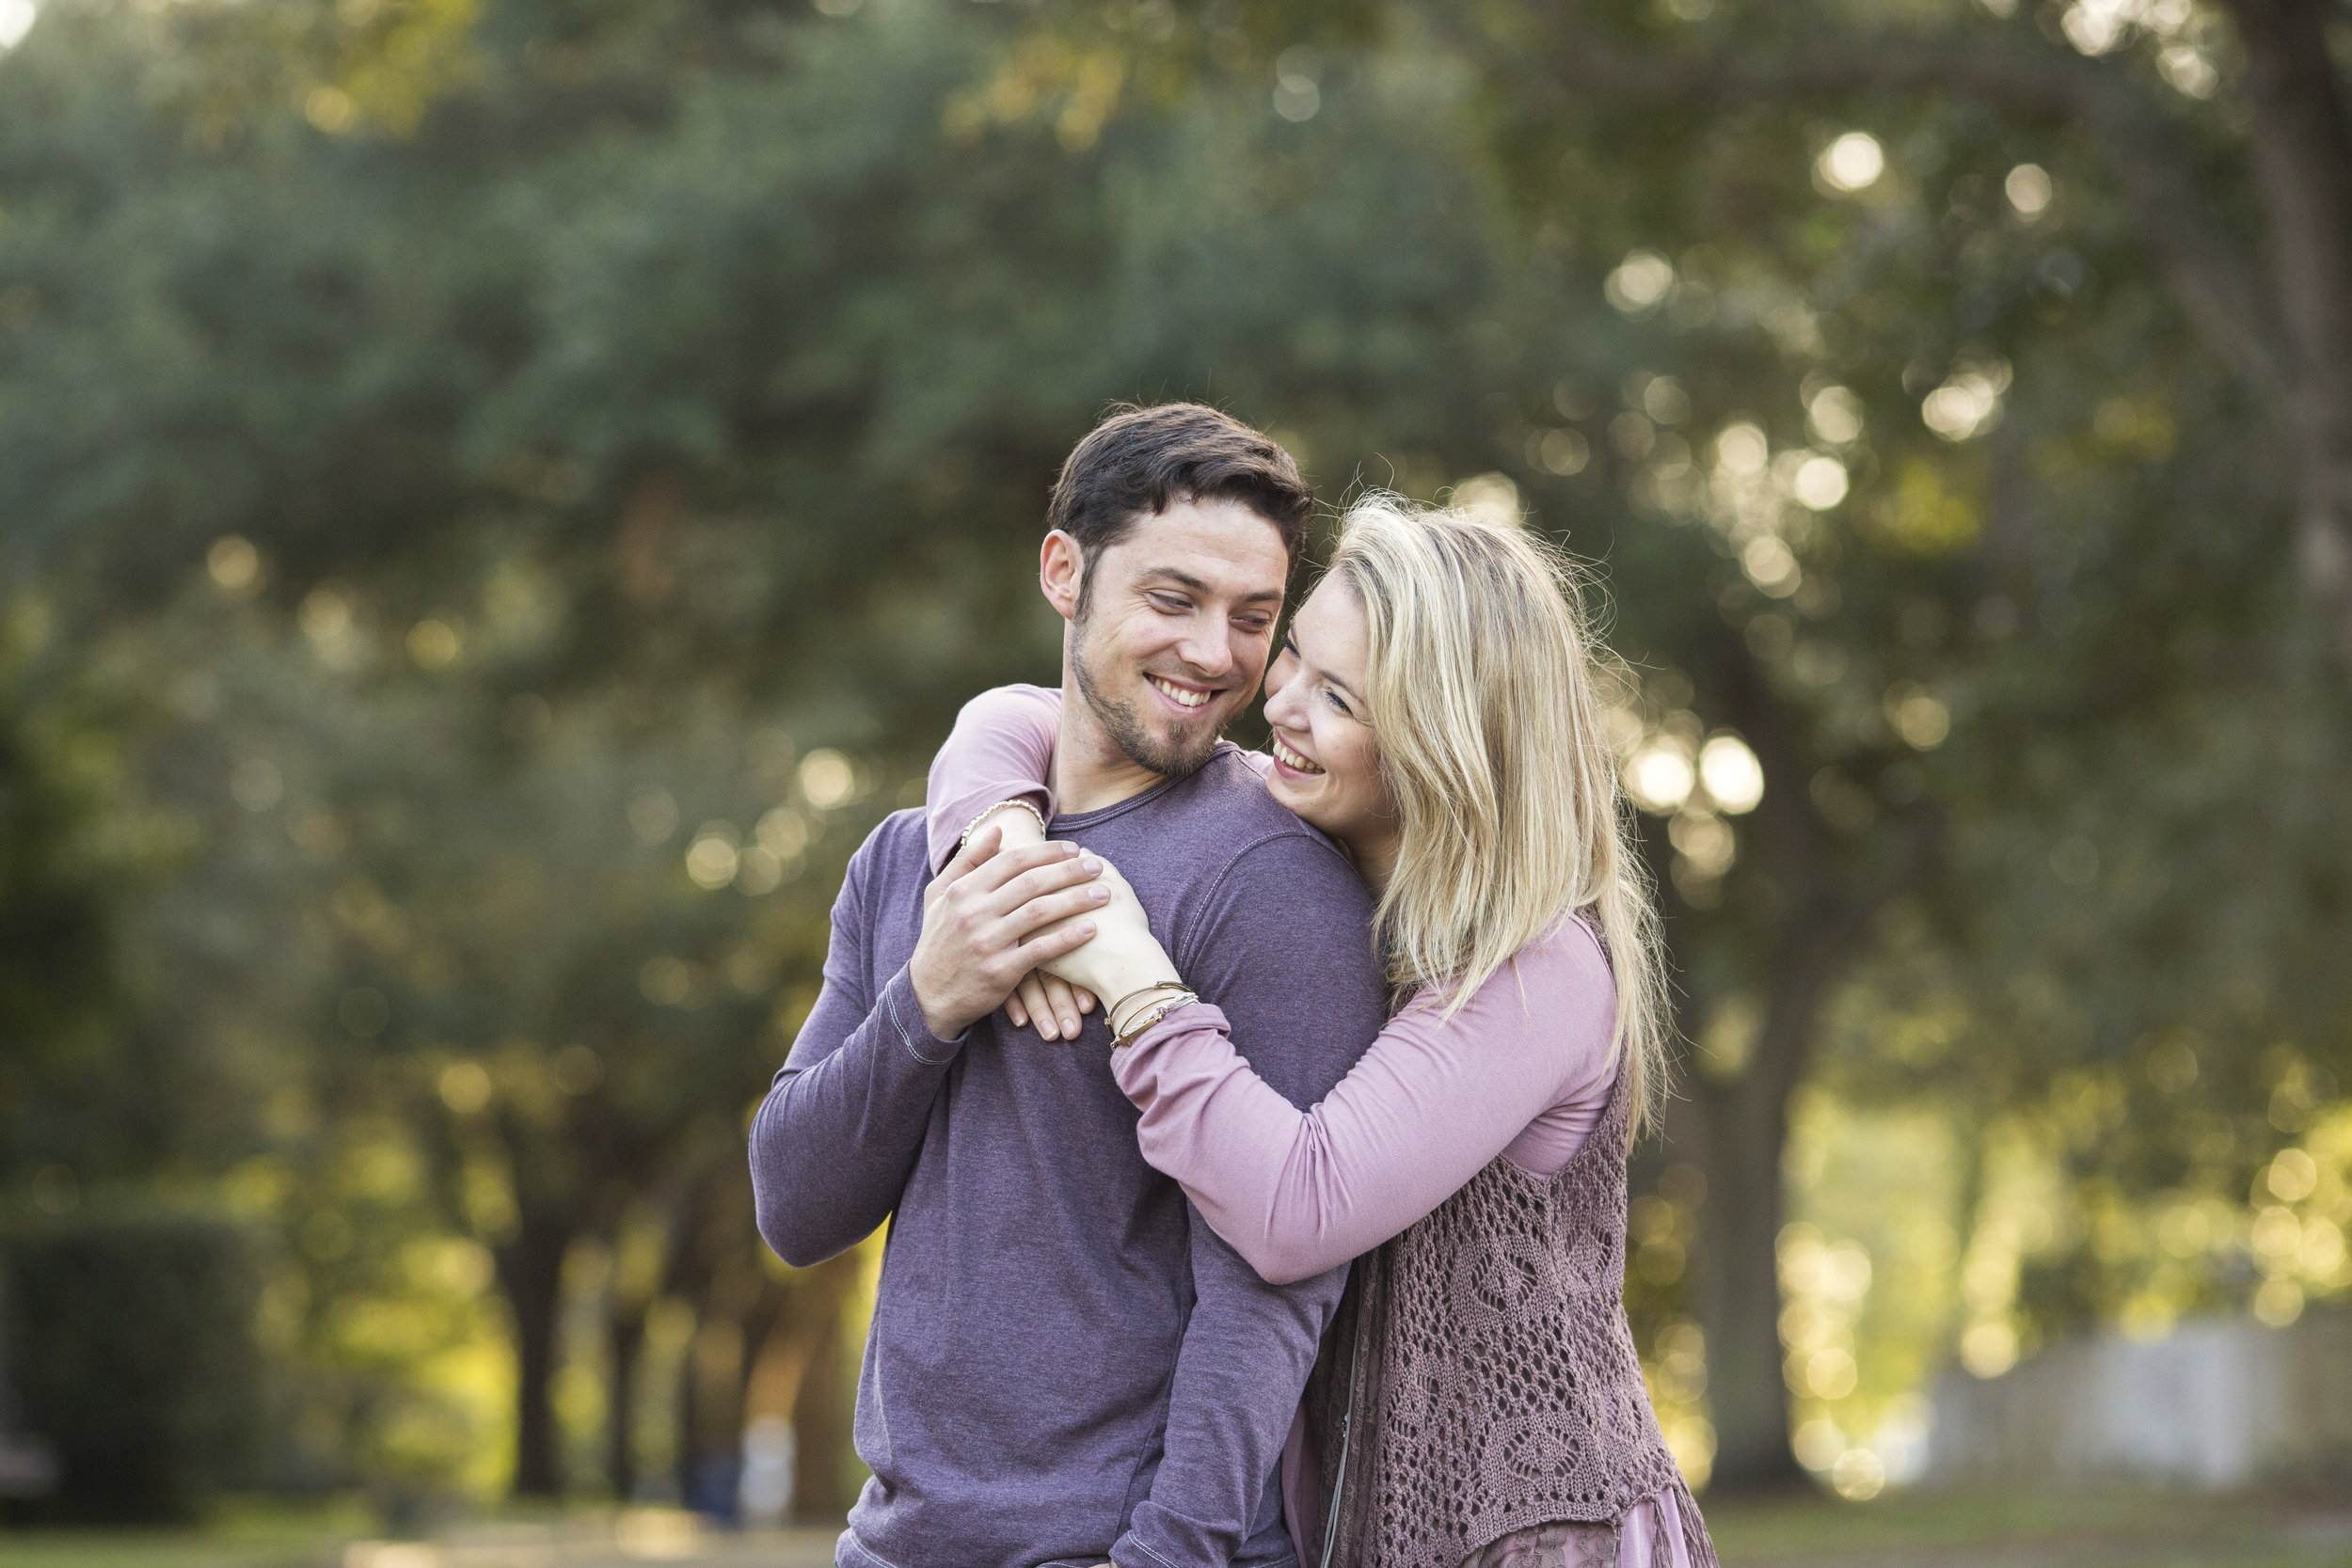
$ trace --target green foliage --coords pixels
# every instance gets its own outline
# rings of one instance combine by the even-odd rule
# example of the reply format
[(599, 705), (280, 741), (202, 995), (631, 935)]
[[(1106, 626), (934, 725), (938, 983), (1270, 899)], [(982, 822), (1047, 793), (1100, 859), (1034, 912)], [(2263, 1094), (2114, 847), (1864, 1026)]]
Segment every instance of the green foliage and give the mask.
[(7, 1270), (7, 1305), (24, 1350), (13, 1367), (24, 1417), (56, 1448), (61, 1473), (58, 1493), (40, 1506), (49, 1516), (108, 1521), (157, 1521), (191, 1517), (224, 1486), (250, 1481), (261, 1433), (262, 1377), (252, 1329), (257, 1291), (253, 1237), (235, 1225), (194, 1215), (123, 1213), (15, 1229), (0, 1244)]
[[(1071, 442), (1112, 399), (1204, 396), (1278, 432), (1334, 501), (1367, 483), (1519, 509), (1607, 569), (1633, 757), (1744, 744), (1765, 778), (1752, 811), (1697, 788), (1645, 816), (1698, 1051), (1673, 1151), (1649, 1161), (1633, 1301), (1677, 1412), (1728, 1399), (1743, 1358), (1779, 1411), (1777, 1123), (1800, 1085), (1947, 1111), (1957, 1144), (2044, 1150), (2087, 1212), (2243, 1201), (2352, 1073), (2339, 947), (2352, 843), (2327, 806), (2345, 768), (2342, 690), (2300, 593), (2281, 429), (2190, 323), (2087, 125), (1935, 90), (1638, 93), (1661, 67), (1781, 66), (1835, 44), (1899, 58), (1906, 36), (1790, 7), (1037, 6), (260, 2), (153, 8), (56, 0), (0, 71), (0, 578), (48, 607), (42, 659), (0, 721), (0, 1090), (8, 1175), (46, 1202), (102, 1178), (209, 1188), (280, 1235), (263, 1320), (304, 1438), (275, 1452), (287, 1476), (491, 1484), (500, 1381), (495, 1276), (518, 1345), (569, 1310), (710, 1369), (792, 1314), (741, 1218), (740, 1125), (815, 990), (830, 894), (849, 848), (913, 780), (956, 701), (992, 680), (1049, 674), (1058, 630), (1028, 581), (1042, 492)], [(2233, 1229), (2190, 1259), (2059, 1225), (2017, 1285), (2010, 1207), (1948, 1216), (2011, 1291), (1969, 1321), (2040, 1335), (2144, 1302), (2226, 1303), (2287, 1267)], [(2227, 93), (2166, 111), (2188, 167), (2227, 169), (2240, 151)], [(1709, 1266), (1751, 1301), (1748, 1340), (1689, 1322)], [(1859, 130), (1882, 166), (1850, 190), (1816, 166)], [(1969, 8), (1924, 6), (1884, 22), (2011, 37)], [(1808, 1195), (1824, 1243), (1897, 1244)], [(2029, 214), (2008, 192), (2027, 163), (2054, 195)], [(1726, 1225), (1762, 1243), (1730, 1274)]]

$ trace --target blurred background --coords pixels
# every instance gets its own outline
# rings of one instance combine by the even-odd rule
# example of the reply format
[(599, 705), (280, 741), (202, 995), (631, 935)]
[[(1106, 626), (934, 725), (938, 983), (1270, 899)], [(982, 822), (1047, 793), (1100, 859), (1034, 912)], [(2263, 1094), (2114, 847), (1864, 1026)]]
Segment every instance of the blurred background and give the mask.
[(2344, 110), (2352, 6), (2310, 0), (0, 0), (0, 1560), (404, 1567), (667, 1556), (817, 1562), (860, 1478), (847, 1429), (879, 1243), (803, 1272), (767, 1256), (751, 1224), (744, 1125), (811, 1002), (845, 858), (881, 816), (908, 803), (960, 701), (996, 681), (1056, 678), (1059, 627), (1033, 585), (1043, 496), (1062, 455), (1114, 400), (1206, 399), (1278, 435), (1334, 506), (1369, 484), (1525, 516), (1592, 563), (1625, 666), (1613, 721), (1666, 909), (1689, 1051), (1665, 1135), (1637, 1156), (1629, 1301), (1664, 1427), (1734, 1560), (2352, 1562), (2352, 156)]

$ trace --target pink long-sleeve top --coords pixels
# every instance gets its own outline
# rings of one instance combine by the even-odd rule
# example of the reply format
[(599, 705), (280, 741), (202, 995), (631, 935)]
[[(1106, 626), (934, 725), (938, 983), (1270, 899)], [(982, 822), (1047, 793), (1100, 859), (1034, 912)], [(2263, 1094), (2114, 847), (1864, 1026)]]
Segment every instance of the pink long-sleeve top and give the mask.
[[(1260, 1079), (1232, 1045), (1224, 1015), (1208, 1004), (1177, 1010), (1114, 1059), (1114, 1077), (1143, 1114), (1138, 1136), (1145, 1160), (1183, 1185), (1212, 1227), (1271, 1283), (1301, 1280), (1369, 1250), (1422, 1218), (1499, 1154), (1541, 1176), (1562, 1168), (1597, 1120), (1612, 1083), (1614, 990), (1607, 959), (1589, 925), (1566, 913), (1506, 964), (1449, 1019), (1450, 992), (1432, 987), (1399, 1012), (1343, 1082), (1317, 1106), (1301, 1113)], [(934, 863), (944, 863), (975, 817), (995, 803), (1022, 797), (1052, 817), (1051, 762), (1059, 719), (1059, 692), (1009, 686), (973, 699), (931, 768), (929, 815)]]
[[(1427, 989), (1400, 1011), (1325, 1100), (1302, 1113), (1257, 1076), (1232, 1044), (1225, 1016), (1210, 1004), (1179, 1008), (1114, 1057), (1114, 1079), (1142, 1113), (1137, 1135), (1146, 1163), (1178, 1181), (1213, 1228), (1270, 1283), (1297, 1281), (1367, 1252), (1424, 1217), (1500, 1154), (1539, 1177), (1563, 1169), (1599, 1119), (1613, 1083), (1615, 994), (1611, 967), (1592, 927), (1565, 912), (1448, 1018), (1449, 990)], [(1007, 686), (972, 699), (930, 768), (927, 816), (933, 863), (944, 866), (977, 818), (993, 805), (1020, 798), (1053, 818), (1052, 768), (1062, 694), (1032, 686)], [(1689, 1568), (1671, 1494), (1637, 1505), (1623, 1521), (1620, 1568)], [(1303, 1415), (1284, 1451), (1280, 1478), (1300, 1561), (1311, 1562), (1302, 1521), (1317, 1513), (1318, 1467), (1309, 1460)], [(1272, 765), (1260, 753), (1244, 753), (1263, 775)]]

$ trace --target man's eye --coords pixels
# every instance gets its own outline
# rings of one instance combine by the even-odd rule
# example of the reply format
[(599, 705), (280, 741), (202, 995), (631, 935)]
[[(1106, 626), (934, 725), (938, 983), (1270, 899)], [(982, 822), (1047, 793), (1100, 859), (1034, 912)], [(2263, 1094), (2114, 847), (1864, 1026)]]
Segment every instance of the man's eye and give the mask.
[(1272, 623), (1270, 618), (1263, 617), (1242, 617), (1236, 623), (1241, 629), (1252, 635), (1261, 634), (1268, 630)]
[(1189, 602), (1174, 595), (1157, 594), (1152, 596), (1152, 601), (1155, 608), (1169, 613), (1185, 613), (1191, 609)]

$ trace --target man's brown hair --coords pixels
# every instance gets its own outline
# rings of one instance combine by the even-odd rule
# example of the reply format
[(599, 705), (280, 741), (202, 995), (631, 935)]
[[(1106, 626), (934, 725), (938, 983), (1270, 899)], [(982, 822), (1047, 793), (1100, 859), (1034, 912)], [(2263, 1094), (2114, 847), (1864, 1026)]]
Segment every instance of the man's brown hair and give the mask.
[(1070, 454), (1051, 493), (1047, 514), (1048, 528), (1068, 532), (1077, 543), (1089, 571), (1101, 549), (1123, 541), (1139, 520), (1182, 501), (1232, 500), (1246, 506), (1276, 527), (1292, 564), (1302, 550), (1314, 498), (1289, 453), (1263, 434), (1216, 409), (1196, 404), (1181, 403), (1141, 407), (1120, 406), (1095, 427)]

